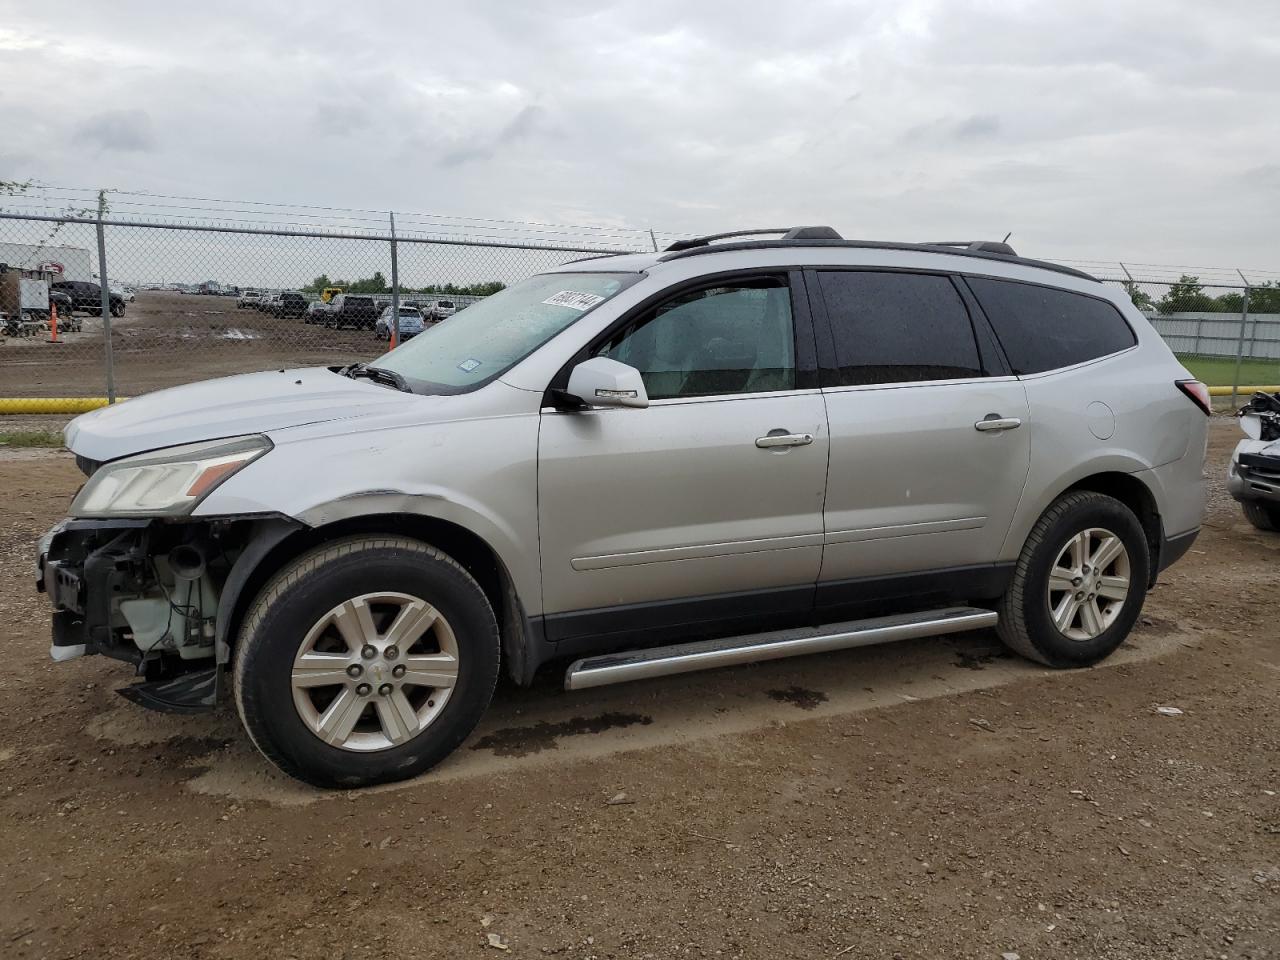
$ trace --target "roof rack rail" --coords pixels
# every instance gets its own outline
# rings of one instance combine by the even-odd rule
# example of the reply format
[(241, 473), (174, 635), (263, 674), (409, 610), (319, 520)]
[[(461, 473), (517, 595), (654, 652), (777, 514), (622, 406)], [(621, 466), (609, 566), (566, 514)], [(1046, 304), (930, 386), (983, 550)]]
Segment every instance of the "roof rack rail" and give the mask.
[(936, 241), (925, 244), (929, 246), (952, 247), (961, 248), (972, 252), (995, 253), (1013, 256), (1018, 255), (1012, 246), (1002, 241)]
[(843, 240), (842, 236), (830, 226), (803, 226), (805, 227), (752, 229), (726, 232), (677, 241), (668, 246), (664, 252), (674, 252), (701, 247), (708, 246), (714, 241), (738, 237), (772, 234), (782, 234), (781, 240)]

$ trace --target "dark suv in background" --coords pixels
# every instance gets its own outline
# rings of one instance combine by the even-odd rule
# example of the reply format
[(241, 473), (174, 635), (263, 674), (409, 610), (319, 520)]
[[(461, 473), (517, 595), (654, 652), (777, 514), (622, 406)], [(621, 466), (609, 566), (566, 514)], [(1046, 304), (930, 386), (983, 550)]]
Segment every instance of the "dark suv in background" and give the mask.
[(330, 309), (325, 316), (324, 323), (326, 327), (336, 329), (348, 326), (358, 329), (373, 329), (379, 312), (373, 296), (338, 294), (330, 301)]
[(279, 318), (301, 318), (307, 313), (308, 301), (301, 293), (293, 292), (282, 292), (277, 298), (272, 300), (269, 307), (269, 312)]
[[(64, 294), (70, 301), (71, 309), (97, 316), (102, 316), (101, 288), (97, 283), (80, 281), (58, 281), (50, 285), (51, 292)], [(125, 302), (121, 296), (115, 293), (109, 293), (109, 305), (112, 316), (119, 317), (125, 313)], [(58, 307), (63, 308), (61, 302)]]

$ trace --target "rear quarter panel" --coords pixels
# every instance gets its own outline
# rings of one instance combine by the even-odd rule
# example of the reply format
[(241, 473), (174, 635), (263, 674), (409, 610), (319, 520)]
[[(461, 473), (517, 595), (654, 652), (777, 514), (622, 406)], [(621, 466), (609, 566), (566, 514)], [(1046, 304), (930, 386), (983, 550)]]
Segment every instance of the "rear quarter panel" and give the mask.
[(1167, 536), (1198, 527), (1204, 504), (1203, 466), (1208, 418), (1175, 386), (1175, 380), (1191, 378), (1144, 317), (1123, 299), (1112, 299), (1135, 332), (1139, 344), (1123, 352), (1059, 370), (1023, 377), (1031, 412), (1032, 442), (1030, 470), (1023, 500), (1002, 550), (1002, 560), (1015, 560), (1029, 532), (1042, 513), (1063, 491), (1097, 473), (1116, 472), (1136, 475), (1153, 493)]

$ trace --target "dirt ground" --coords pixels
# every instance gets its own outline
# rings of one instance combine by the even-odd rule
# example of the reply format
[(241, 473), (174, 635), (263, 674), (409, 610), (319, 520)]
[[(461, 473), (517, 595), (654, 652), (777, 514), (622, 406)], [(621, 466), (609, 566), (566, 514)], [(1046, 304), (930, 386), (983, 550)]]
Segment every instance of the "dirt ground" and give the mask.
[[(279, 319), (251, 309), (237, 309), (237, 298), (180, 294), (164, 291), (143, 291), (126, 308), (125, 316), (112, 319), (112, 345), (117, 395), (126, 396), (201, 379), (265, 369), (345, 363), (372, 358), (384, 349), (370, 330), (327, 330), (295, 318)], [(84, 327), (79, 333), (61, 333), (59, 344), (49, 343), (47, 335), (27, 338), (0, 338), (0, 396), (103, 396), (107, 394), (101, 319), (77, 315)]]
[(47, 603), (31, 589), (31, 541), (61, 515), (80, 478), (65, 455), (38, 451), (0, 452), (0, 641), (14, 668), (0, 676), (0, 957), (375, 958), (553, 956), (572, 958), (764, 957), (867, 958), (1259, 958), (1280, 956), (1280, 636), (1276, 623), (1280, 538), (1249, 528), (1219, 481), (1237, 430), (1226, 418), (1214, 422), (1209, 472), (1215, 483), (1205, 531), (1188, 557), (1163, 576), (1132, 639), (1101, 668), (1053, 673), (1002, 654), (993, 633), (894, 645), (567, 694), (550, 672), (531, 691), (503, 687), (481, 729), (440, 769), (414, 782), (363, 792), (321, 793), (276, 776), (249, 746), (232, 713), (182, 718), (139, 711), (113, 692), (129, 680), (124, 665), (93, 657), (58, 666), (49, 662)]

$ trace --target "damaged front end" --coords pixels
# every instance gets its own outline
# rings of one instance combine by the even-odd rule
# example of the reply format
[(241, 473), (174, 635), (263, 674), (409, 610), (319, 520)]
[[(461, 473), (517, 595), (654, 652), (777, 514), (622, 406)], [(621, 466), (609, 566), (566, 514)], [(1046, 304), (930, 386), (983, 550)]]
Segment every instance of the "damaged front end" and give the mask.
[(40, 542), (37, 588), (47, 594), (54, 609), (51, 655), (58, 662), (87, 654), (100, 654), (132, 663), (144, 682), (120, 691), (129, 700), (164, 711), (193, 712), (210, 709), (216, 701), (218, 668), (217, 621), (222, 590), (247, 540), (249, 521), (165, 522), (157, 519), (72, 519), (61, 522)]

